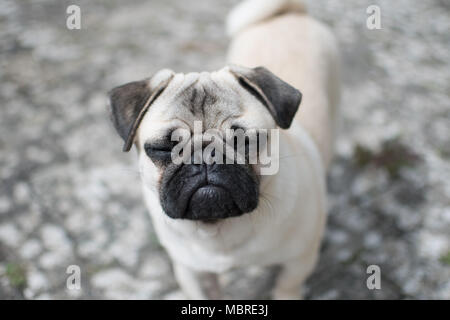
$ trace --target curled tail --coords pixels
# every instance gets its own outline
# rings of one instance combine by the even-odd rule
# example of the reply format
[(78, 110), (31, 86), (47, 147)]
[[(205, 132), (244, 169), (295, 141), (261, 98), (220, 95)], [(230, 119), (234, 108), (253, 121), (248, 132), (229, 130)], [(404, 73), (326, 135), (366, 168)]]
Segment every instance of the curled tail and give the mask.
[(277, 15), (288, 12), (297, 12), (306, 13), (306, 8), (300, 0), (245, 0), (232, 9), (227, 18), (226, 25), (227, 34), (231, 37), (235, 35), (242, 30), (249, 26)]

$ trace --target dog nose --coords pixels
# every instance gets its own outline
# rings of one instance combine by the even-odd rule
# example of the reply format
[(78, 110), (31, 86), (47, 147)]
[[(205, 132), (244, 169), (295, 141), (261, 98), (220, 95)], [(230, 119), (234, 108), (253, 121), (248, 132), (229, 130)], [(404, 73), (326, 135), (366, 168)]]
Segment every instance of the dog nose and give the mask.
[(204, 184), (208, 184), (212, 182), (212, 180), (215, 181), (214, 175), (219, 171), (219, 166), (221, 165), (216, 163), (208, 164), (204, 163), (198, 164), (191, 164), (191, 169), (194, 175), (198, 176), (203, 182)]

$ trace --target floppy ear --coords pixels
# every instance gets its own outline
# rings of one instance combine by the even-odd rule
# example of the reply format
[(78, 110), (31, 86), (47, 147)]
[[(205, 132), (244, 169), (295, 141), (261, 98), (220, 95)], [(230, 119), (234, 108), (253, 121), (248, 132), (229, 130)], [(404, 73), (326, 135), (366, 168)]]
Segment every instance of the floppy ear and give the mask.
[(118, 133), (124, 141), (123, 151), (126, 152), (130, 150), (135, 138), (136, 132), (146, 112), (150, 106), (158, 97), (168, 85), (174, 74), (170, 74), (170, 76), (161, 82), (154, 88), (151, 87), (152, 79), (147, 79), (140, 81), (131, 82), (117, 87), (113, 89), (109, 92), (109, 102), (111, 115), (111, 119)]
[(302, 98), (301, 92), (276, 76), (267, 69), (263, 67), (249, 68), (245, 68), (237, 66), (230, 66), (230, 72), (239, 80), (240, 84), (259, 99), (267, 108), (275, 120), (278, 126), (284, 129), (289, 128), (298, 109)]

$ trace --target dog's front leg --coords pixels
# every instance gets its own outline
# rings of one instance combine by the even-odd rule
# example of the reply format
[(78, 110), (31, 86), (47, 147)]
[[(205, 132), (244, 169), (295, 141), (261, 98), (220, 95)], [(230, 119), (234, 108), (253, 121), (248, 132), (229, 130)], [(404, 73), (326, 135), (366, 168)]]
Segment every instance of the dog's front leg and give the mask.
[(302, 285), (306, 279), (311, 273), (316, 263), (318, 254), (315, 252), (305, 257), (293, 260), (283, 264), (282, 269), (277, 279), (272, 295), (275, 300), (290, 300), (303, 299)]
[(188, 267), (174, 261), (174, 273), (179, 285), (184, 293), (186, 294), (189, 299), (201, 300), (210, 299), (220, 299), (221, 297), (220, 286), (219, 286), (217, 274), (209, 272), (202, 272), (196, 271)]

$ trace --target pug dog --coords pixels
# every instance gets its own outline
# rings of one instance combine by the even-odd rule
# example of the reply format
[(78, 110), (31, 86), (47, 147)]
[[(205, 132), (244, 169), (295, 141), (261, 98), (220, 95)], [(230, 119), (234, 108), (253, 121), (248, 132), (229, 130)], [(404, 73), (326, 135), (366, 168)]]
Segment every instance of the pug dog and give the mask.
[[(124, 142), (123, 151), (129, 151), (134, 144), (138, 154), (144, 200), (149, 210), (156, 233), (171, 258), (176, 279), (187, 297), (193, 299), (217, 299), (222, 297), (218, 277), (222, 273), (237, 267), (282, 265), (273, 290), (274, 299), (296, 299), (302, 297), (302, 285), (316, 264), (327, 215), (325, 175), (332, 156), (338, 114), (339, 88), (338, 51), (335, 39), (327, 27), (307, 15), (302, 3), (291, 0), (246, 0), (233, 9), (228, 18), (227, 29), (232, 39), (228, 57), (229, 64), (218, 71), (182, 74), (163, 69), (147, 79), (122, 85), (111, 90), (109, 97), (112, 123)], [(261, 164), (205, 162), (175, 164), (171, 155), (176, 144), (172, 139), (174, 130), (181, 129), (193, 133), (195, 122), (201, 122), (201, 132), (211, 129), (221, 132), (231, 129), (256, 130), (265, 129), (278, 130), (277, 154), (270, 159), (277, 169), (273, 174), (261, 175)]]

